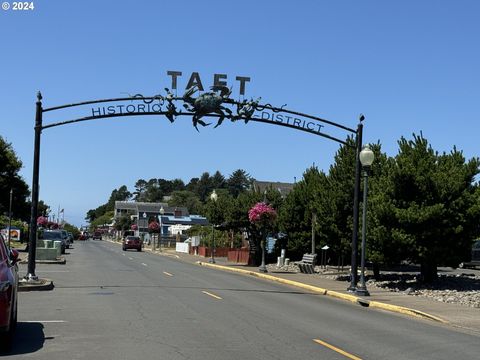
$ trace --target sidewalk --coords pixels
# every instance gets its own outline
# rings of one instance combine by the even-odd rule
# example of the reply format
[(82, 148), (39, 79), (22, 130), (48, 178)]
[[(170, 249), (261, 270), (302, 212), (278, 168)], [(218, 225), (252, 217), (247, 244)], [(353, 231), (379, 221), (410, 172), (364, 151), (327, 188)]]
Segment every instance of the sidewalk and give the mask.
[[(227, 262), (226, 258), (216, 258), (216, 264), (209, 264), (208, 258), (176, 252), (172, 250), (164, 250), (161, 253), (155, 250), (155, 253), (166, 256), (172, 256), (182, 261), (198, 264), (204, 266), (213, 267), (225, 271), (232, 271), (250, 276), (254, 276), (302, 288), (311, 291), (338, 298), (365, 306), (430, 320), (440, 323), (473, 331), (480, 335), (480, 309), (454, 304), (440, 302), (424, 297), (408, 295), (401, 292), (392, 292), (385, 289), (369, 288), (370, 296), (366, 297), (360, 297), (347, 291), (348, 283), (329, 279), (317, 274), (290, 273), (273, 271), (266, 274), (259, 273), (257, 267), (236, 264)], [(146, 248), (147, 251), (152, 251)]]

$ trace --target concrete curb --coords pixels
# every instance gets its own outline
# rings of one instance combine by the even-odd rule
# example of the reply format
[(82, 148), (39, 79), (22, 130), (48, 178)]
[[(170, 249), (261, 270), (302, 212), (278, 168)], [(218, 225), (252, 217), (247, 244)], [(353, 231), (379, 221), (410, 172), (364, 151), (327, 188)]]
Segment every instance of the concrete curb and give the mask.
[(225, 266), (197, 261), (197, 265), (233, 272), (239, 273), (252, 276), (305, 289), (313, 292), (358, 304), (364, 307), (370, 307), (419, 318), (427, 319), (448, 325), (449, 322), (445, 320), (435, 316), (418, 310), (412, 309), (397, 305), (387, 304), (380, 302), (367, 300), (363, 298), (352, 295), (326, 289), (286, 279), (280, 278), (274, 276), (242, 269), (238, 269)]
[[(66, 264), (66, 260), (64, 256), (61, 256), (60, 259), (56, 260), (36, 260), (35, 263), (38, 264), (57, 264), (64, 265)], [(28, 258), (27, 258), (24, 260), (20, 261), (21, 264), (28, 264)]]
[(40, 280), (30, 282), (21, 280), (19, 283), (18, 292), (43, 291), (46, 291), (53, 290), (54, 286), (53, 281), (49, 279), (38, 279)]

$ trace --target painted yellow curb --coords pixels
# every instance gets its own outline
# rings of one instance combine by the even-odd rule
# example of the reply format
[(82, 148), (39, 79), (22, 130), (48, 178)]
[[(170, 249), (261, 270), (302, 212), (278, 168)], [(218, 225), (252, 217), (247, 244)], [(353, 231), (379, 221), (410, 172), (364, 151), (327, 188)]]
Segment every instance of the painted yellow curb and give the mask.
[(286, 279), (280, 278), (274, 276), (247, 270), (234, 268), (225, 266), (197, 261), (196, 263), (201, 266), (204, 266), (232, 272), (240, 273), (265, 279), (305, 289), (317, 293), (340, 299), (368, 307), (375, 308), (420, 318), (436, 321), (444, 324), (448, 324), (448, 321), (421, 311), (400, 306), (375, 301), (371, 301), (352, 295), (326, 289)]
[(430, 314), (421, 311), (400, 306), (388, 304), (380, 302), (374, 301), (369, 301), (369, 307), (376, 308), (393, 312), (401, 313), (402, 314), (416, 317), (420, 318), (433, 320), (444, 324), (448, 324), (448, 321)]
[(327, 290), (327, 291), (326, 295), (344, 300), (349, 301), (353, 303), (359, 303), (360, 298), (357, 297), (352, 295), (342, 293), (335, 291)]

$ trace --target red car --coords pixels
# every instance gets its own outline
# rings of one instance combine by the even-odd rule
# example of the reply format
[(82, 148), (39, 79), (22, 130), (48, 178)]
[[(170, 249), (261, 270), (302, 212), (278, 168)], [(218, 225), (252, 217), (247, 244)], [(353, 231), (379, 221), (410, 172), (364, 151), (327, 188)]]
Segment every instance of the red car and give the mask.
[(19, 253), (14, 249), (10, 250), (6, 245), (3, 237), (0, 234), (0, 347), (1, 351), (8, 351), (11, 347), (13, 336), (17, 322), (17, 307), (18, 275), (18, 268), (17, 264)]
[(135, 249), (140, 252), (141, 250), (142, 252), (142, 242), (140, 238), (136, 236), (127, 236), (123, 238), (122, 245), (122, 250), (125, 251), (128, 249)]

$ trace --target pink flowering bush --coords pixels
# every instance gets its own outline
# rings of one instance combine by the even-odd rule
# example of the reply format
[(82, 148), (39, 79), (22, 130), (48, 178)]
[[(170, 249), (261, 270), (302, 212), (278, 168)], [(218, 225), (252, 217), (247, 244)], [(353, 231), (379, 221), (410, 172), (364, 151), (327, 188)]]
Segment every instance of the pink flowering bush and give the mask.
[(274, 208), (267, 204), (263, 202), (259, 202), (252, 207), (248, 212), (249, 220), (252, 223), (257, 225), (261, 227), (265, 227), (271, 225), (275, 220), (277, 216), (277, 213)]
[(154, 233), (158, 233), (160, 229), (160, 226), (158, 222), (154, 221), (148, 225), (149, 232)]
[(40, 216), (37, 219), (37, 225), (42, 227), (46, 227), (46, 226), (48, 223), (48, 219), (46, 217)]

